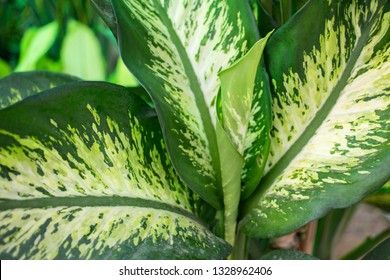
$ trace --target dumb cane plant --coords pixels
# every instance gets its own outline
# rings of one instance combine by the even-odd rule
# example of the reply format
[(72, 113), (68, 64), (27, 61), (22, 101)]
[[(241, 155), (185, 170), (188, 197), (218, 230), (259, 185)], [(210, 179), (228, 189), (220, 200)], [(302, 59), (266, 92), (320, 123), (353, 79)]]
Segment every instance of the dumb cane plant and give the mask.
[(390, 180), (390, 30), (390, 5), (386, 0), (310, 1), (280, 28), (261, 37), (259, 30), (268, 31), (253, 8), (259, 8), (256, 1), (224, 0), (220, 1), (96, 0), (92, 2), (117, 38), (123, 59), (153, 101), (152, 107), (127, 88), (103, 82), (84, 82), (66, 75), (43, 72), (13, 74), (0, 81), (0, 257), (8, 259), (209, 259), (246, 258), (248, 239), (278, 237), (325, 215), (330, 209), (346, 207), (360, 200)]

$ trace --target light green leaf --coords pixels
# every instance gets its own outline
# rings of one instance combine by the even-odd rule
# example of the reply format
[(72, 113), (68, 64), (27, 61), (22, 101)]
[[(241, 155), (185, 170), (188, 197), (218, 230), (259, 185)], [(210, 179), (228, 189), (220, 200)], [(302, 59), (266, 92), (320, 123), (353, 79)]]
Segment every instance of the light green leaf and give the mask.
[(142, 1), (138, 0), (134, 1), (112, 1), (118, 25), (117, 35), (123, 59), (130, 70), (151, 95), (156, 107), (169, 153), (175, 167), (184, 181), (204, 199), (218, 209), (223, 209), (223, 202), (221, 174), (221, 167), (216, 136), (216, 99), (219, 88), (218, 72), (232, 64), (244, 54), (259, 39), (248, 4), (233, 0), (213, 1)]
[[(222, 124), (230, 140), (233, 144), (239, 155), (243, 156), (245, 164), (240, 167), (242, 180), (242, 198), (247, 198), (254, 190), (257, 186), (262, 176), (269, 150), (269, 132), (271, 124), (271, 118), (270, 97), (268, 89), (266, 85), (268, 80), (264, 75), (264, 71), (262, 67), (259, 63), (266, 43), (272, 31), (267, 36), (257, 42), (246, 55), (233, 65), (219, 73), (221, 81), (221, 96), (220, 105), (216, 110), (221, 119)], [(222, 170), (231, 162), (225, 163), (221, 161)]]
[(32, 72), (17, 73), (12, 74), (0, 80), (0, 109), (2, 109), (20, 101), (28, 97), (39, 93), (43, 91), (63, 84), (72, 82), (79, 81), (79, 79), (68, 75), (43, 71), (36, 71)]
[(105, 65), (104, 60), (98, 39), (89, 27), (81, 23), (71, 19), (68, 24), (67, 32), (63, 42), (60, 55), (63, 66), (63, 72), (72, 75), (79, 77), (85, 80), (105, 80)]
[(216, 130), (220, 154), (221, 164), (223, 167), (221, 171), (222, 177), (222, 185), (224, 194), (223, 197), (225, 206), (223, 212), (224, 239), (232, 245), (234, 245), (238, 212), (238, 208), (240, 200), (241, 184), (241, 172), (243, 164), (243, 158), (232, 143), (219, 121), (218, 121)]
[(270, 92), (267, 74), (260, 64), (258, 69), (254, 91), (254, 96), (249, 119), (248, 129), (245, 141), (244, 160), (244, 164), (241, 175), (241, 199), (245, 199), (249, 197), (257, 187), (263, 175), (269, 153), (270, 143), (269, 133), (272, 125), (271, 114), (271, 103)]
[(28, 29), (22, 39), (21, 45), (21, 49), (20, 58), (18, 64), (15, 69), (16, 72), (28, 71), (36, 69), (36, 64), (40, 58), (42, 58), (48, 51), (53, 44), (56, 38), (58, 31), (58, 22), (52, 22), (42, 27)]
[(127, 68), (123, 61), (121, 57), (118, 57), (117, 63), (114, 71), (112, 75), (110, 76), (109, 81), (116, 84), (128, 87), (135, 87), (139, 86), (139, 83)]
[(50, 71), (54, 72), (61, 73), (63, 68), (61, 61), (57, 61), (47, 56), (43, 56), (36, 64), (36, 69), (38, 69), (41, 71)]
[[(389, 2), (380, 0), (363, 2), (353, 0), (340, 2), (320, 0), (322, 1), (311, 1), (286, 24), (273, 35), (266, 48), (269, 73), (273, 87), (273, 128), (271, 132), (271, 148), (266, 175), (260, 183), (260, 189), (247, 201), (243, 219), (240, 224), (243, 231), (253, 236), (266, 237), (281, 235), (295, 229), (311, 220), (321, 217), (332, 208), (346, 207), (358, 201), (381, 186), (390, 179), (390, 129), (389, 125), (390, 105), (390, 93), (389, 89), (390, 77), (390, 21)], [(311, 32), (301, 32), (310, 28)]]
[(4, 60), (0, 58), (0, 78), (4, 78), (2, 77), (9, 75), (11, 72), (12, 71), (10, 67)]
[[(216, 130), (221, 163), (222, 185), (225, 205), (224, 214), (225, 240), (233, 244), (236, 231), (236, 225), (238, 213), (238, 208), (241, 196), (241, 183), (246, 184), (245, 180), (241, 181), (241, 174), (247, 171), (243, 172), (244, 158), (247, 154), (247, 149), (251, 149), (255, 146), (253, 144), (258, 139), (263, 142), (269, 143), (269, 139), (270, 117), (266, 117), (270, 112), (270, 106), (263, 106), (259, 102), (264, 91), (254, 92), (257, 72), (260, 61), (265, 44), (270, 34), (267, 37), (260, 40), (254, 45), (246, 55), (233, 65), (219, 73), (219, 77), (221, 81), (221, 90), (217, 104), (217, 113), (219, 117)], [(254, 157), (267, 156), (267, 154), (258, 153), (265, 150), (268, 154), (268, 149), (261, 149), (268, 145), (264, 145), (250, 156)], [(248, 193), (248, 186), (244, 185), (245, 193)], [(258, 178), (262, 178), (260, 173)], [(257, 167), (257, 160), (255, 164)]]
[(230, 249), (227, 243), (213, 235), (200, 219), (208, 220), (214, 215), (210, 207), (189, 190), (175, 173), (167, 154), (155, 112), (139, 98), (124, 88), (106, 83), (78, 82), (46, 91), (0, 111), (0, 258), (5, 259), (183, 259), (227, 258)]
[(218, 114), (222, 117), (222, 123), (225, 130), (237, 151), (242, 155), (244, 154), (246, 141), (254, 96), (255, 81), (257, 70), (265, 44), (270, 34), (268, 36), (258, 41), (245, 56), (233, 65), (219, 73), (219, 77), (221, 81), (221, 97), (220, 106)]

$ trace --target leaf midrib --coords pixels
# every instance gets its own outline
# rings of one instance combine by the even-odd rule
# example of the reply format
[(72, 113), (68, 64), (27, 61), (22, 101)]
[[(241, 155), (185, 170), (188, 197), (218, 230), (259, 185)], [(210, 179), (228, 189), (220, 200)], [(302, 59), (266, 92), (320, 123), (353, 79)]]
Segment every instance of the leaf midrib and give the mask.
[(248, 200), (244, 205), (242, 213), (244, 215), (248, 214), (256, 205), (266, 191), (271, 187), (274, 182), (290, 164), (293, 159), (300, 153), (321, 126), (323, 122), (328, 116), (340, 97), (343, 90), (348, 84), (348, 80), (360, 56), (361, 51), (365, 47), (365, 43), (368, 39), (372, 28), (373, 27), (377, 17), (373, 16), (371, 20), (367, 25), (366, 29), (362, 33), (361, 37), (358, 40), (347, 62), (344, 70), (330, 94), (328, 98), (304, 131), (298, 138), (290, 148), (264, 177), (261, 181), (255, 193)]
[(189, 81), (190, 87), (194, 95), (196, 104), (200, 114), (204, 129), (208, 142), (213, 169), (215, 171), (217, 192), (220, 198), (222, 194), (221, 183), (221, 177), (220, 162), (216, 135), (215, 128), (211, 119), (210, 111), (203, 94), (198, 78), (186, 51), (169, 18), (166, 11), (159, 1), (155, 1), (161, 20), (167, 28), (170, 37), (179, 54), (180, 58), (183, 63), (184, 70)]
[(201, 224), (204, 224), (195, 215), (183, 209), (173, 205), (157, 201), (138, 198), (118, 196), (70, 196), (66, 197), (47, 197), (16, 200), (18, 199), (0, 199), (0, 211), (4, 211), (18, 209), (27, 209), (65, 207), (135, 207), (160, 210), (172, 212), (189, 218)]

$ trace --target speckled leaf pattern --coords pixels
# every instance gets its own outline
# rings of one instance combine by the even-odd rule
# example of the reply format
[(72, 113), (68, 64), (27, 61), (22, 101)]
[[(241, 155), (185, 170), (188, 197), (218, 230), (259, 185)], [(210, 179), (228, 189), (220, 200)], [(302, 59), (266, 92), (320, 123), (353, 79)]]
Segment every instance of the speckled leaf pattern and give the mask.
[(53, 73), (45, 71), (36, 71), (34, 72), (24, 72), (10, 75), (0, 80), (0, 109), (7, 107), (24, 99), (28, 97), (36, 94), (40, 92), (63, 84), (78, 81), (81, 79), (65, 74)]
[(105, 83), (78, 82), (45, 91), (0, 111), (0, 255), (2, 259), (138, 259), (153, 258), (184, 259), (225, 258), (229, 253), (229, 246), (210, 232), (203, 224), (203, 213), (213, 211), (179, 179), (168, 158), (155, 112), (143, 101), (125, 88)]
[[(219, 77), (221, 81), (221, 100), (217, 109), (221, 111), (217, 114), (221, 117), (221, 122), (232, 143), (239, 153), (243, 156), (245, 148), (245, 141), (248, 131), (249, 121), (254, 97), (254, 93), (256, 74), (262, 53), (269, 36), (258, 41), (245, 56), (233, 65), (219, 73)], [(254, 110), (259, 110), (259, 108), (254, 108)]]
[(255, 23), (252, 19), (249, 5), (240, 1), (226, 0), (218, 1), (206, 0), (164, 1), (160, 0), (136, 1), (123, 0), (112, 2), (118, 23), (118, 40), (125, 63), (153, 98), (167, 144), (167, 148), (173, 163), (183, 180), (204, 199), (218, 209), (222, 209), (223, 205), (221, 181), (221, 168), (216, 136), (216, 99), (219, 88), (218, 72), (231, 65), (244, 54), (258, 39)]
[[(248, 188), (245, 180), (241, 180), (244, 164), (244, 156), (247, 156), (248, 147), (252, 147), (253, 142), (259, 141), (269, 142), (269, 138), (270, 118), (266, 118), (270, 111), (270, 107), (261, 105), (259, 101), (264, 93), (262, 90), (256, 91), (255, 84), (261, 73), (257, 74), (264, 47), (270, 34), (268, 36), (260, 40), (249, 50), (247, 54), (233, 65), (218, 74), (221, 81), (221, 90), (218, 97), (217, 108), (218, 119), (217, 128), (217, 134), (218, 144), (221, 162), (222, 176), (222, 184), (224, 196), (224, 207), (225, 239), (232, 242), (236, 233), (236, 227), (239, 203), (242, 194), (247, 195), (254, 191)], [(266, 157), (265, 153), (255, 153), (249, 156), (257, 157), (261, 156)], [(259, 149), (258, 151), (269, 151), (266, 149)], [(257, 123), (251, 120), (257, 119)], [(250, 145), (246, 139), (250, 139)]]
[[(260, 61), (266, 43), (272, 31), (253, 46), (247, 54), (233, 65), (219, 73), (221, 81), (221, 93), (220, 100), (217, 107), (217, 112), (223, 126), (230, 140), (237, 151), (244, 158), (241, 175), (241, 198), (247, 198), (254, 190), (258, 185), (264, 169), (269, 150), (269, 134), (271, 122), (270, 94), (267, 88), (267, 79)], [(221, 165), (224, 168), (223, 162)]]
[(270, 144), (270, 140), (269, 133), (272, 125), (271, 106), (271, 99), (267, 73), (260, 64), (257, 72), (257, 76), (255, 81), (254, 94), (252, 105), (250, 110), (248, 128), (245, 140), (244, 157), (244, 163), (241, 175), (241, 199), (245, 199), (249, 197), (258, 186), (261, 179), (268, 159)]
[(322, 1), (311, 1), (285, 25), (274, 34), (266, 48), (266, 56), (273, 93), (273, 128), (271, 132), (271, 149), (267, 167), (267, 173), (261, 182), (261, 189), (248, 200), (245, 216), (241, 222), (241, 228), (250, 235), (264, 237), (280, 235), (293, 230), (311, 220), (321, 217), (330, 209), (344, 207), (356, 202), (385, 183), (390, 177), (390, 125), (389, 121), (390, 109), (390, 11), (389, 2), (380, 0), (370, 1)]

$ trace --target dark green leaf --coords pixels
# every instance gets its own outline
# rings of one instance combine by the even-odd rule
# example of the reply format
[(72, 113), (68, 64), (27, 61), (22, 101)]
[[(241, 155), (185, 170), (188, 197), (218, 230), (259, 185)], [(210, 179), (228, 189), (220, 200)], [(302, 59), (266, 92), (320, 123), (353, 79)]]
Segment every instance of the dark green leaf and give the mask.
[(116, 37), (117, 35), (117, 23), (112, 5), (111, 0), (91, 0), (91, 2), (94, 7), (97, 11), (100, 16), (104, 21)]
[(282, 249), (278, 250), (274, 250), (268, 253), (261, 257), (261, 260), (319, 260), (319, 259), (315, 257), (297, 250), (287, 249)]
[(389, 237), (377, 246), (362, 259), (364, 260), (390, 260), (390, 237)]
[(267, 13), (261, 5), (260, 6), (257, 13), (259, 13), (258, 18), (259, 18), (258, 23), (259, 33), (260, 31), (261, 36), (264, 36), (271, 31), (278, 28), (279, 27), (277, 22)]
[(0, 80), (0, 109), (7, 107), (28, 97), (36, 94), (43, 91), (60, 85), (72, 82), (79, 81), (80, 79), (69, 75), (43, 71), (37, 71), (33, 72), (29, 72), (13, 74), (6, 77)]
[[(388, 247), (389, 242), (388, 241), (390, 238), (390, 229), (388, 229), (373, 237), (370, 237), (365, 240), (358, 246), (348, 253), (341, 258), (341, 259), (348, 260), (354, 260), (359, 259), (366, 255), (370, 255), (370, 252), (373, 251), (372, 259), (373, 258), (378, 257), (378, 258), (382, 258), (386, 259), (385, 255), (381, 253), (383, 249), (385, 252), (387, 247), (387, 253), (389, 252)], [(375, 250), (376, 247), (378, 247), (378, 251)], [(383, 242), (383, 246), (379, 245)], [(379, 257), (380, 255), (378, 254), (382, 254), (382, 257)], [(389, 256), (388, 253), (387, 256)]]

